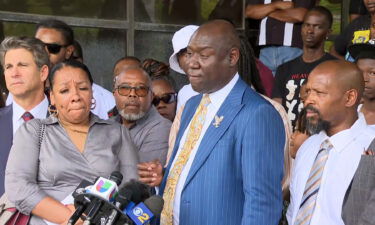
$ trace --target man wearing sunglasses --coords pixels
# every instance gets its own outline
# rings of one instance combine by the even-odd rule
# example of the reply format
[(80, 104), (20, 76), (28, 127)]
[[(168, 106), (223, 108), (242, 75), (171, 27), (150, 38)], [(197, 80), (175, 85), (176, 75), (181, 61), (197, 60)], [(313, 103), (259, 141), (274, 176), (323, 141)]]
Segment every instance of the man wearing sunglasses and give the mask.
[(50, 20), (45, 20), (37, 24), (36, 29), (35, 37), (41, 40), (46, 46), (52, 66), (58, 63), (70, 58), (73, 53), (74, 49), (73, 42), (74, 44), (74, 34), (72, 29), (65, 23), (61, 21), (57, 20), (53, 20), (49, 19)]
[(114, 88), (113, 93), (115, 98), (117, 110), (120, 114), (112, 118), (129, 129), (131, 137), (139, 152), (139, 156), (140, 162), (145, 162), (152, 161), (156, 159), (165, 164), (168, 146), (168, 140), (171, 122), (160, 115), (156, 109), (152, 104), (153, 96), (151, 89), (151, 81), (147, 73), (141, 67), (132, 67), (122, 71), (122, 72), (114, 78)]

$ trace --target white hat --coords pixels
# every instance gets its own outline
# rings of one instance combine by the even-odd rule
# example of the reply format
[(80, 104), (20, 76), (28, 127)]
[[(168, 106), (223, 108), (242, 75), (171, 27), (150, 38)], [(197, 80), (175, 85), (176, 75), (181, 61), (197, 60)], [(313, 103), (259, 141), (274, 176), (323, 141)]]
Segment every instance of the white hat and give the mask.
[(191, 37), (193, 34), (198, 28), (198, 26), (194, 25), (189, 25), (184, 27), (179, 30), (173, 35), (172, 42), (174, 53), (170, 56), (169, 60), (170, 68), (171, 68), (175, 71), (184, 74), (186, 73), (180, 68), (177, 57), (177, 53), (182, 49), (186, 48), (187, 47)]

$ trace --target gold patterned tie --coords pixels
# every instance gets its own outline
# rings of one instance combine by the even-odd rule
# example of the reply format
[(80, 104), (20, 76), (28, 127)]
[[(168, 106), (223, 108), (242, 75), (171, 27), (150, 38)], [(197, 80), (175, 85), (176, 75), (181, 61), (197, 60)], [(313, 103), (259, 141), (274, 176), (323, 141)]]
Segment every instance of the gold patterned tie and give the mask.
[(185, 142), (174, 164), (169, 173), (163, 195), (164, 200), (164, 204), (163, 209), (161, 215), (161, 225), (173, 225), (173, 203), (175, 196), (175, 192), (178, 181), (181, 173), (189, 158), (191, 151), (195, 146), (200, 136), (205, 119), (207, 111), (207, 107), (210, 102), (209, 95), (205, 94), (202, 99), (198, 107), (190, 125), (186, 138)]

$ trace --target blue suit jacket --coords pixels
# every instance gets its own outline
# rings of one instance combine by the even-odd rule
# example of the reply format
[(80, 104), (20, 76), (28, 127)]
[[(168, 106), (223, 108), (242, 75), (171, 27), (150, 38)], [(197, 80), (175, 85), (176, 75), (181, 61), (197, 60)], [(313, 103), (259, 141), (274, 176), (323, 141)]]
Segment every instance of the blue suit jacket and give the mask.
[[(203, 137), (183, 188), (181, 196), (179, 221), (181, 225), (207, 225), (215, 224), (236, 225), (240, 224), (269, 225), (276, 225), (281, 217), (282, 203), (281, 183), (283, 172), (283, 153), (285, 133), (282, 121), (277, 111), (267, 101), (254, 91), (240, 79), (236, 84), (223, 103), (216, 115), (225, 117), (217, 129), (211, 124)], [(173, 153), (161, 185), (160, 193), (163, 193), (170, 168), (177, 151), (182, 136), (194, 114), (203, 95), (198, 95), (189, 100), (186, 105), (181, 120), (181, 124), (175, 144)]]
[(12, 109), (12, 105), (11, 105), (1, 108), (0, 109), (0, 197), (4, 192), (4, 186), (5, 170), (8, 157), (12, 145), (13, 137), (13, 130), (12, 117), (13, 113)]

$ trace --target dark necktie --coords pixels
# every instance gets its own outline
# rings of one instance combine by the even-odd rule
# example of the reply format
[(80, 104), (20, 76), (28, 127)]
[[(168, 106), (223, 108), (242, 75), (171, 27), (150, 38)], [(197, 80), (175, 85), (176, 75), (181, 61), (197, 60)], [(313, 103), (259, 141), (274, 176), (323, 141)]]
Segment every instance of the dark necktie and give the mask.
[(22, 116), (23, 120), (26, 122), (34, 118), (34, 117), (31, 113), (26, 111)]

